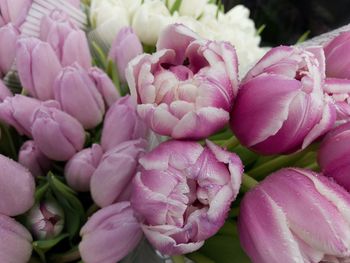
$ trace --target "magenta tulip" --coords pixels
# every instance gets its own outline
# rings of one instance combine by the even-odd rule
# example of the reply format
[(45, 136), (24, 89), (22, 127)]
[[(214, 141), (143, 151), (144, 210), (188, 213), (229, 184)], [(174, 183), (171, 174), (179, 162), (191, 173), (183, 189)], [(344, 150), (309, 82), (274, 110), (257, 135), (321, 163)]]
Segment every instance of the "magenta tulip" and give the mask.
[(322, 172), (326, 175), (331, 177), (335, 179), (335, 181), (341, 185), (350, 192), (350, 128), (350, 124), (349, 122), (338, 127), (327, 134), (322, 143), (319, 150), (318, 155), (318, 162), (321, 168)]
[(4, 39), (0, 43), (0, 72), (4, 75), (9, 72), (14, 63), (15, 58), (16, 54), (16, 44), (18, 37), (20, 33), (18, 29), (14, 26), (11, 24), (7, 24), (7, 25), (0, 28), (0, 39)]
[(128, 201), (130, 198), (130, 192), (128, 189), (138, 169), (138, 160), (145, 151), (147, 144), (146, 140), (140, 139), (139, 140), (129, 141), (122, 143), (108, 151), (103, 155), (101, 161), (91, 178), (90, 186), (92, 198), (97, 205), (101, 207), (105, 207), (114, 203), (122, 201)]
[(290, 153), (306, 147), (316, 139), (326, 132), (333, 126), (335, 119), (335, 109), (331, 98), (323, 93), (324, 78), (324, 57), (321, 47), (316, 47), (305, 50), (295, 47), (280, 46), (269, 51), (248, 73), (242, 83), (232, 112), (231, 127), (235, 134), (242, 144), (262, 154), (273, 154)]
[(110, 107), (120, 96), (119, 92), (115, 86), (112, 81), (104, 71), (96, 67), (93, 67), (89, 69), (88, 73), (90, 77), (94, 82), (96, 86), (103, 98), (107, 107)]
[(0, 11), (1, 17), (2, 17), (5, 24), (9, 23), (13, 23), (14, 25), (19, 26), (24, 22), (28, 12), (32, 4), (32, 0), (0, 0)]
[(91, 177), (95, 171), (99, 164), (103, 154), (103, 151), (100, 145), (94, 143), (91, 148), (84, 149), (73, 156), (66, 165), (64, 174), (68, 184), (71, 188), (77, 191), (85, 192), (90, 190), (90, 185)]
[(81, 124), (77, 120), (66, 113), (58, 109), (41, 106), (34, 112), (32, 120), (32, 136), (39, 150), (49, 158), (58, 161), (67, 161), (77, 152), (83, 149), (85, 138), (85, 132)]
[(127, 27), (123, 27), (119, 32), (117, 36), (113, 42), (111, 49), (109, 53), (109, 58), (117, 65), (119, 76), (120, 81), (124, 83), (126, 82), (125, 71), (129, 62), (133, 59), (139, 55), (143, 53), (143, 48), (141, 43), (139, 39), (132, 29), (133, 28)]
[(142, 238), (142, 231), (134, 215), (129, 202), (122, 202), (106, 207), (100, 210), (91, 217), (81, 230), (82, 241), (79, 245), (79, 251), (84, 262), (89, 263), (114, 263), (119, 261), (135, 248)]
[(91, 68), (91, 55), (89, 49), (88, 42), (85, 33), (76, 26), (72, 20), (63, 11), (55, 9), (48, 15), (44, 17), (41, 21), (40, 32), (40, 36), (41, 40), (48, 42), (53, 48), (63, 67), (64, 66), (69, 66), (76, 62), (86, 69)]
[(5, 263), (23, 263), (29, 261), (32, 253), (32, 238), (30, 234), (26, 228), (11, 218), (0, 214), (0, 235), (1, 239), (0, 246), (0, 253), (1, 261)]
[(28, 141), (24, 143), (20, 149), (18, 158), (18, 162), (28, 169), (32, 174), (34, 176), (45, 176), (48, 171), (49, 171), (50, 167), (50, 162), (48, 158), (39, 150), (34, 141)]
[(201, 247), (206, 239), (214, 235), (223, 225), (230, 209), (231, 202), (236, 198), (240, 188), (243, 170), (242, 163), (236, 154), (224, 150), (207, 140), (207, 147), (203, 147), (198, 143), (186, 141), (166, 141), (140, 159), (141, 170), (134, 179), (131, 202), (137, 216), (141, 220), (144, 233), (153, 246), (162, 253), (170, 255), (175, 255), (193, 252)]
[(54, 98), (61, 104), (62, 110), (74, 117), (82, 124), (84, 128), (89, 129), (96, 127), (102, 121), (105, 110), (104, 102), (102, 97), (94, 83), (89, 77), (87, 71), (78, 64), (76, 63), (73, 65), (62, 69), (54, 83)]
[(229, 44), (225, 42), (214, 42), (201, 39), (192, 31), (183, 25), (175, 24), (167, 27), (160, 36), (157, 45), (157, 52), (152, 55), (146, 54), (137, 57), (129, 63), (126, 75), (131, 93), (138, 103), (138, 114), (152, 130), (161, 135), (167, 135), (177, 139), (198, 139), (207, 137), (225, 126), (228, 122), (234, 99), (238, 90), (237, 59), (235, 49)]
[(0, 165), (1, 169), (0, 178), (0, 214), (11, 216), (16, 216), (24, 213), (28, 210), (33, 206), (34, 202), (35, 183), (34, 178), (28, 170), (24, 167), (18, 163), (0, 154)]
[(43, 100), (53, 99), (53, 83), (61, 68), (60, 62), (51, 46), (47, 43), (35, 38), (22, 38), (17, 43), (16, 63), (20, 80), (23, 87), (34, 97)]
[(101, 144), (104, 150), (107, 151), (117, 146), (121, 143), (127, 141), (146, 137), (148, 130), (145, 124), (138, 116), (136, 110), (136, 105), (130, 96), (125, 96), (114, 103), (107, 113), (104, 122), (101, 139)]
[(312, 262), (346, 262), (350, 257), (350, 230), (349, 223), (350, 195), (341, 187), (326, 177), (319, 175), (307, 170), (291, 168), (278, 171), (271, 175), (245, 195), (240, 207), (240, 213), (238, 223), (238, 227), (241, 245), (254, 263), (278, 263), (283, 262), (287, 263)]

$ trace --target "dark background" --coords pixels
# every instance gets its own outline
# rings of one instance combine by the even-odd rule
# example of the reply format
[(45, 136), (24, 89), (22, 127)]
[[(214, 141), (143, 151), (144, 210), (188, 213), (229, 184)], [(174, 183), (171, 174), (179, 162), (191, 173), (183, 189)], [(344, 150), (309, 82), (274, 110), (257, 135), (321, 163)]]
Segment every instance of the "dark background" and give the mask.
[(294, 44), (306, 31), (310, 31), (309, 37), (313, 37), (341, 26), (350, 23), (350, 0), (262, 0), (222, 0), (227, 10), (238, 4), (243, 4), (251, 10), (251, 17), (255, 22), (257, 29), (262, 25), (266, 26), (262, 34), (262, 44), (268, 46), (274, 46), (282, 44)]

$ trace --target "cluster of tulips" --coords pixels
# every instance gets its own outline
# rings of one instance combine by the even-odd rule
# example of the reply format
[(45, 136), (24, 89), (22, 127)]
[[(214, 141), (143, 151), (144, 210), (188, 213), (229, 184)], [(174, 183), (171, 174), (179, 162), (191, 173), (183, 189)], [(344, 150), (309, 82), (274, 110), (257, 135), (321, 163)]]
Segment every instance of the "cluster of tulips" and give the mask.
[[(181, 262), (181, 256), (201, 249), (206, 240), (216, 235), (227, 221), (237, 222), (240, 244), (253, 263), (346, 262), (350, 260), (350, 147), (350, 32), (345, 32), (321, 46), (283, 46), (272, 48), (243, 78), (239, 77), (239, 63), (234, 46), (227, 42), (206, 40), (182, 24), (170, 24), (160, 33), (154, 52), (144, 53), (142, 43), (130, 27), (120, 29), (108, 54), (98, 63), (89, 50), (95, 48), (102, 53), (64, 11), (56, 9), (46, 13), (38, 26), (39, 37), (21, 36), (21, 26), (26, 16), (22, 13), (9, 12), (16, 16), (0, 26), (0, 36), (6, 32), (9, 42), (0, 44), (0, 69), (3, 76), (15, 66), (22, 88), (20, 95), (0, 82), (0, 119), (1, 123), (0, 164), (0, 261), (6, 263), (45, 262), (69, 262), (81, 259), (87, 263), (116, 263), (137, 248), (144, 238), (161, 254), (173, 256), (174, 261)], [(10, 1), (0, 1), (1, 16), (8, 10)], [(228, 217), (238, 206), (239, 216)], [(79, 7), (79, 3), (71, 0), (70, 8)], [(28, 4), (26, 12), (30, 9), (31, 1), (21, 1)], [(10, 35), (9, 28), (18, 33)]]

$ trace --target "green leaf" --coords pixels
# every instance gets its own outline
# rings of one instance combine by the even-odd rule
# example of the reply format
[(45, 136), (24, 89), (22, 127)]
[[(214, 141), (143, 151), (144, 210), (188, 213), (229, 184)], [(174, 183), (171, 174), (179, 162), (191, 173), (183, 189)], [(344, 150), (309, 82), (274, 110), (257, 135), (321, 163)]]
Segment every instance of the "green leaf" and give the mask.
[(66, 233), (60, 235), (55, 238), (48, 240), (42, 240), (34, 241), (33, 243), (33, 247), (34, 247), (39, 250), (40, 250), (45, 253), (46, 252), (55, 246), (64, 239), (70, 236)]
[(108, 68), (107, 67), (107, 57), (101, 47), (94, 41), (92, 42), (92, 46), (97, 56), (95, 62), (96, 64), (104, 69)]
[(264, 30), (265, 30), (266, 26), (266, 24), (261, 25), (257, 30), (256, 33), (257, 36), (261, 35)]
[(41, 185), (36, 188), (35, 196), (35, 200), (36, 202), (40, 202), (46, 193), (50, 186), (49, 187), (49, 183), (45, 182), (47, 183), (45, 183)]
[(176, 0), (170, 10), (170, 12), (172, 15), (177, 11), (179, 10), (180, 6), (181, 6), (182, 0)]
[(108, 75), (112, 80), (116, 88), (123, 97), (125, 94), (123, 96), (120, 84), (120, 80), (117, 68), (115, 64), (112, 60), (108, 60), (107, 69), (106, 71)]
[(298, 44), (304, 42), (308, 37), (311, 32), (309, 29), (308, 31), (307, 31), (302, 35), (300, 37), (297, 41), (296, 44)]
[(50, 186), (55, 198), (60, 205), (64, 211), (66, 224), (65, 225), (66, 231), (69, 233), (70, 239), (74, 238), (78, 233), (82, 225), (85, 221), (85, 216), (84, 209), (81, 203), (77, 197), (74, 191), (59, 180), (56, 176), (49, 172), (48, 179)]

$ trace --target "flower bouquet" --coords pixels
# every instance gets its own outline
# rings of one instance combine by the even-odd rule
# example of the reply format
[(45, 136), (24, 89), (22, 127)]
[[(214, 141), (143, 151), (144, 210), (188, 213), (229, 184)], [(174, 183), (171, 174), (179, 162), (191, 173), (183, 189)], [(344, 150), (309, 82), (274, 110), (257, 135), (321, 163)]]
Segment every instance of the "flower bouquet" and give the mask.
[(350, 258), (350, 168), (350, 105), (350, 33), (343, 29), (328, 38), (295, 45), (266, 48), (260, 47), (259, 31), (249, 17), (249, 10), (240, 5), (224, 13), (221, 2), (209, 0), (84, 0), (0, 0), (0, 128), (0, 263), (46, 263), (82, 262), (89, 263), (145, 262), (203, 263), (250, 262), (258, 263), (349, 262)]

